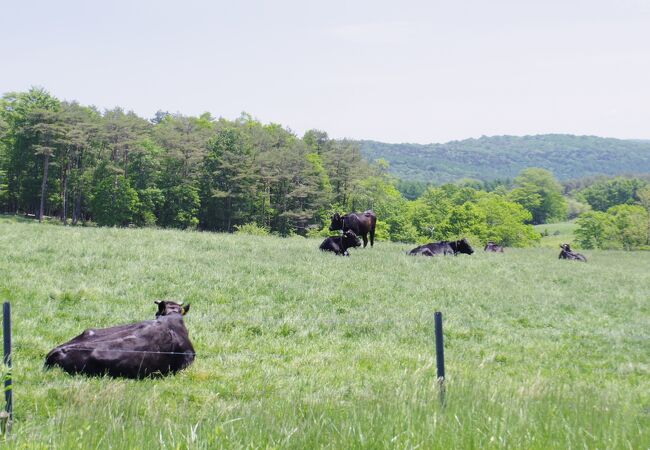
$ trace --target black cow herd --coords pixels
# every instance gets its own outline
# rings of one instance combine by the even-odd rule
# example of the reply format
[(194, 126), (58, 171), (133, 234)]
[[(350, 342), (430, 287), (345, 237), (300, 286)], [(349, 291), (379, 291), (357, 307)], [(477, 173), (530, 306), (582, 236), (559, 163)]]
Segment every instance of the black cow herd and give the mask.
[[(68, 373), (98, 376), (106, 375), (115, 377), (136, 378), (163, 376), (184, 369), (194, 361), (195, 353), (182, 317), (189, 311), (190, 304), (185, 305), (171, 301), (157, 301), (158, 309), (155, 319), (131, 324), (99, 329), (88, 329), (78, 336), (50, 351), (46, 357), (45, 368), (58, 366)], [(376, 215), (370, 210), (363, 213), (333, 214), (330, 231), (341, 230), (342, 234), (326, 238), (320, 246), (320, 250), (333, 252), (337, 255), (349, 256), (348, 248), (361, 247), (360, 235), (366, 248), (369, 236), (371, 248), (374, 244)], [(475, 252), (466, 238), (454, 241), (443, 241), (421, 245), (411, 250), (408, 254), (425, 256), (471, 254)], [(562, 244), (559, 258), (587, 262), (583, 254), (572, 251), (569, 244)], [(491, 241), (486, 244), (484, 251), (504, 253), (503, 247)]]
[(457, 255), (458, 253), (462, 253), (470, 255), (475, 252), (465, 237), (463, 239), (455, 241), (444, 241), (433, 243), (424, 244), (413, 249), (408, 253), (411, 255), (421, 255), (425, 256), (446, 255)]
[[(333, 252), (337, 255), (349, 256), (348, 249), (361, 246), (358, 236), (363, 239), (363, 247), (366, 247), (368, 240), (367, 236), (369, 233), (371, 248), (374, 244), (375, 229), (377, 220), (375, 214), (371, 209), (362, 213), (355, 212), (342, 215), (335, 213), (331, 218), (330, 231), (342, 230), (341, 235), (327, 237), (320, 245), (320, 250)], [(408, 252), (409, 255), (433, 256), (440, 255), (456, 255), (460, 253), (471, 255), (475, 252), (467, 240), (467, 238), (455, 241), (442, 241), (421, 245)], [(559, 258), (586, 262), (584, 255), (572, 251), (569, 244), (562, 244)], [(492, 241), (488, 241), (484, 248), (484, 252), (504, 253), (504, 247)]]

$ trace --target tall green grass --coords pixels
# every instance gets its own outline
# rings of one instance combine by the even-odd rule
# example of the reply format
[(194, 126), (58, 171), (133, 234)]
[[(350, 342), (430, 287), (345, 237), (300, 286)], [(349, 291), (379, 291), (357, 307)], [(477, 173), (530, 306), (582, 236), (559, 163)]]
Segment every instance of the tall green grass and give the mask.
[[(467, 448), (649, 448), (650, 439), (650, 260), (645, 253), (590, 251), (588, 264), (557, 260), (559, 249), (508, 249), (506, 253), (439, 258), (407, 257), (409, 246), (380, 242), (373, 248), (354, 250), (350, 259), (321, 253), (315, 240), (143, 229), (74, 228), (17, 222), (0, 218), (0, 300), (12, 302), (14, 314), (15, 425), (4, 445), (10, 448)], [(90, 327), (101, 327), (153, 318), (156, 298), (179, 299), (193, 304), (185, 320), (198, 355), (194, 365), (173, 377), (141, 381), (77, 377), (41, 368), (47, 351)], [(438, 403), (432, 312), (442, 310), (445, 322), (447, 385), (446, 407)]]
[(576, 223), (573, 221), (569, 221), (563, 222), (556, 223), (535, 225), (534, 229), (542, 235), (539, 245), (541, 247), (545, 247), (558, 249), (561, 244), (566, 243), (573, 244), (572, 247), (579, 248), (579, 246), (574, 242), (575, 238), (574, 232), (576, 228)]

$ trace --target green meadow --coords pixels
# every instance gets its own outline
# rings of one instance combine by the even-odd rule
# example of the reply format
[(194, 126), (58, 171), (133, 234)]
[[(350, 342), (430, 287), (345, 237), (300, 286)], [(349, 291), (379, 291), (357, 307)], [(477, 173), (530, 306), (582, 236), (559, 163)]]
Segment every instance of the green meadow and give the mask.
[(575, 222), (571, 221), (556, 223), (535, 225), (534, 229), (542, 235), (539, 245), (541, 247), (547, 247), (557, 249), (559, 254), (561, 244), (566, 243), (572, 244), (572, 248), (579, 249), (579, 245), (574, 243), (575, 238), (574, 233), (576, 226)]
[[(28, 222), (5, 216), (0, 219), (0, 301), (11, 301), (13, 312), (15, 421), (10, 435), (0, 445), (9, 448), (211, 449), (216, 448), (390, 448), (461, 449), (484, 448), (539, 449), (647, 449), (650, 445), (650, 253), (584, 250), (588, 264), (557, 259), (559, 248), (507, 249), (505, 254), (485, 254), (477, 241), (475, 255), (433, 258), (406, 256), (411, 245), (377, 242), (374, 248), (352, 250), (349, 259), (318, 251), (319, 240), (160, 230), (66, 227)], [(67, 375), (59, 369), (43, 371), (44, 356), (50, 349), (91, 327), (104, 327), (154, 318), (156, 299), (173, 299), (192, 303), (185, 320), (197, 354), (195, 364), (174, 376), (140, 381)], [(446, 405), (440, 404), (436, 372), (433, 316), (438, 309), (445, 317)]]

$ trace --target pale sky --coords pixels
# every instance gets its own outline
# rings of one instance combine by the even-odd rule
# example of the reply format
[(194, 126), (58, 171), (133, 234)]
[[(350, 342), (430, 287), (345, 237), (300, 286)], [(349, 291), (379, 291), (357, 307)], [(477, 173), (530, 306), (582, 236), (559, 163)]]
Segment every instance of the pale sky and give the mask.
[(587, 134), (623, 138), (650, 139), (650, 0), (574, 0), (320, 1), (139, 1), (0, 0), (0, 93), (28, 90), (30, 86), (42, 86), (59, 98), (104, 108), (121, 106), (149, 119), (159, 109), (195, 116), (209, 110), (215, 117), (236, 118), (243, 110), (264, 122), (277, 122), (301, 135), (310, 128), (325, 130), (332, 138), (372, 139), (387, 142), (432, 143), (485, 135), (559, 133)]

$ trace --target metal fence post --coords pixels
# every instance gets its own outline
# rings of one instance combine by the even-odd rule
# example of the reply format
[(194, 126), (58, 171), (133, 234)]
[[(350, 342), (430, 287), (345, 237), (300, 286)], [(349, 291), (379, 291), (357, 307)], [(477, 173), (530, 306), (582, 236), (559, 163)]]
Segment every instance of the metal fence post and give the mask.
[(9, 302), (4, 302), (3, 307), (3, 328), (4, 350), (4, 357), (3, 361), (6, 368), (6, 372), (4, 382), (4, 388), (6, 405), (5, 410), (8, 415), (9, 422), (13, 420), (13, 400), (12, 377), (12, 363), (11, 318), (11, 306)]
[(439, 387), (440, 402), (444, 407), (445, 403), (445, 378), (444, 355), (443, 330), (442, 325), (442, 313), (438, 311), (434, 313), (435, 332), (436, 350), (437, 374), (437, 379)]

